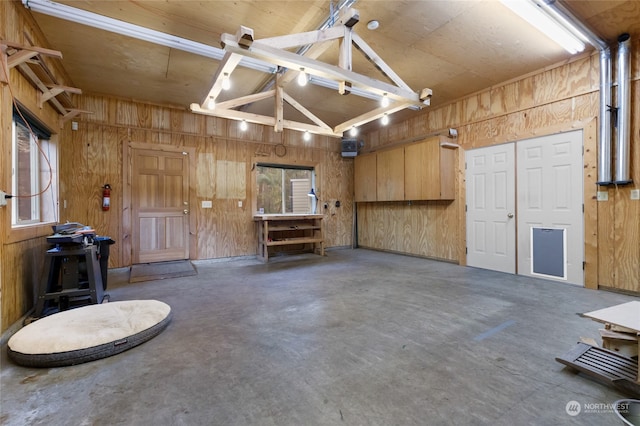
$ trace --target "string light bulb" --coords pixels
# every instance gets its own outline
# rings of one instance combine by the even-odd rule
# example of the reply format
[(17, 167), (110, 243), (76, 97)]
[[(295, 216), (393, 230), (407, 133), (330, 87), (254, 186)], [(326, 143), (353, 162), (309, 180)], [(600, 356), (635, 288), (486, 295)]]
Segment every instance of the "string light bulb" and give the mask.
[(352, 136), (352, 137), (357, 135), (358, 134), (358, 130), (355, 126), (351, 128), (349, 134), (350, 132), (350, 136)]
[(224, 75), (222, 81), (221, 86), (223, 90), (229, 90), (231, 87), (231, 83), (230, 78), (228, 73), (224, 73)]
[(311, 133), (310, 135), (309, 131), (305, 131), (303, 136), (303, 140), (308, 142), (309, 141), (311, 140)]
[(306, 85), (308, 81), (308, 77), (306, 71), (305, 73), (304, 68), (301, 68), (297, 78), (297, 82), (299, 86), (304, 86)]
[(216, 109), (215, 108), (215, 100), (213, 97), (209, 97), (209, 98), (207, 101), (206, 108), (210, 110)]
[(384, 114), (381, 119), (381, 124), (384, 126), (388, 125), (389, 121), (389, 118), (387, 114)]
[(242, 132), (246, 131), (248, 127), (246, 120), (242, 120), (240, 123), (239, 127)]
[(390, 103), (389, 99), (387, 95), (387, 93), (384, 93), (381, 99), (381, 106), (384, 108), (388, 107)]

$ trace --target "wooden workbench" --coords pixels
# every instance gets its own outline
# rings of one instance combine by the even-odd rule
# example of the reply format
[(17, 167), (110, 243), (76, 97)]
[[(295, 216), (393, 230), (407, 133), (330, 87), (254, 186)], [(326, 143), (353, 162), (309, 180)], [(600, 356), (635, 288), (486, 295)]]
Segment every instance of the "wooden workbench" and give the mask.
[(257, 225), (257, 239), (258, 243), (257, 252), (257, 257), (262, 261), (267, 262), (269, 258), (269, 248), (279, 246), (300, 247), (311, 246), (312, 250), (320, 255), (324, 256), (324, 245), (322, 223), (323, 215), (317, 214), (256, 214), (253, 218)]

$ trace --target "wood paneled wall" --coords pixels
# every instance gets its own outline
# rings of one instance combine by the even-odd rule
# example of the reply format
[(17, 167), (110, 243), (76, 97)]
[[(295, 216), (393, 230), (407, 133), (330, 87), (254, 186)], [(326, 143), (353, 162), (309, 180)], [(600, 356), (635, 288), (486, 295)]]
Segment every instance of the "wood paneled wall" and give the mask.
[[(44, 237), (51, 234), (51, 226), (39, 226), (22, 229), (11, 229), (11, 200), (7, 206), (0, 208), (0, 310), (0, 332), (4, 332), (34, 305), (37, 285), (41, 277), (44, 261), (44, 254), (48, 246)], [(0, 181), (0, 189), (11, 194), (12, 122), (12, 112), (14, 98), (54, 132), (59, 131), (59, 115), (46, 102), (41, 109), (38, 105), (36, 90), (15, 68), (10, 71), (9, 84), (0, 83)], [(6, 40), (23, 44), (49, 48), (37, 26), (20, 2), (8, 1), (0, 1), (0, 38)], [(49, 69), (61, 84), (69, 82), (60, 60), (43, 58)], [(58, 135), (53, 134), (51, 141), (58, 142)], [(50, 200), (54, 205), (58, 200)]]
[[(59, 222), (74, 221), (93, 226), (98, 234), (111, 236), (116, 242), (110, 249), (109, 267), (120, 267), (132, 264), (128, 230), (130, 226), (130, 211), (124, 203), (123, 158), (129, 143), (191, 148), (196, 152), (195, 182), (191, 182), (190, 210), (196, 222), (191, 253), (192, 260), (256, 255), (257, 244), (251, 208), (250, 174), (254, 160), (304, 161), (318, 164), (316, 189), (320, 199), (320, 206), (327, 202), (328, 209), (319, 208), (324, 215), (325, 246), (330, 247), (351, 246), (353, 217), (353, 159), (340, 157), (341, 144), (339, 139), (315, 136), (308, 142), (303, 141), (302, 133), (289, 131), (275, 133), (272, 128), (250, 124), (247, 131), (241, 133), (235, 121), (193, 114), (186, 110), (102, 96), (81, 95), (74, 98), (76, 108), (94, 112), (75, 118), (79, 128), (73, 131), (70, 122), (59, 128), (58, 115), (46, 105), (42, 110), (37, 107), (36, 91), (14, 70), (11, 74), (11, 88), (21, 103), (34, 112), (58, 134), (54, 136), (59, 146)], [(1, 208), (0, 212), (2, 239), (0, 250), (2, 269), (0, 276), (0, 300), (2, 308), (0, 332), (4, 332), (33, 306), (37, 283), (41, 279), (45, 252), (48, 246), (44, 237), (52, 232), (49, 226), (14, 238), (6, 237), (11, 229), (9, 209)], [(24, 38), (26, 32), (39, 46), (48, 47), (20, 2), (0, 2), (1, 38), (28, 44)], [(2, 138), (2, 152), (9, 154), (11, 147), (11, 94), (8, 86), (2, 85), (0, 90)], [(3, 155), (0, 189), (11, 188), (10, 155)], [(107, 183), (112, 187), (111, 209), (105, 213), (101, 208), (102, 186)], [(52, 65), (60, 82), (69, 82), (62, 71), (63, 63)], [(287, 153), (281, 157), (275, 156), (275, 145), (284, 145)], [(212, 200), (213, 208), (201, 208), (202, 200)]]
[[(365, 151), (374, 151), (383, 147), (405, 143), (451, 128), (458, 129), (459, 161), (456, 205), (436, 204), (411, 205), (404, 203), (358, 203), (358, 243), (362, 246), (448, 260), (465, 264), (464, 150), (584, 128), (585, 208), (585, 253), (586, 259), (585, 286), (593, 288), (604, 287), (640, 293), (640, 201), (630, 200), (630, 191), (640, 187), (640, 40), (632, 40), (631, 175), (634, 185), (607, 188), (596, 186), (597, 148), (596, 122), (599, 111), (599, 67), (597, 55), (584, 55), (573, 60), (485, 90), (436, 109), (427, 109), (410, 119), (363, 133)], [(608, 191), (608, 202), (596, 202), (596, 191)]]
[[(250, 173), (255, 159), (268, 162), (270, 157), (281, 162), (311, 162), (319, 165), (317, 172), (320, 203), (329, 203), (329, 209), (321, 209), (325, 216), (325, 242), (328, 247), (352, 245), (353, 194), (353, 160), (341, 158), (339, 140), (316, 135), (310, 142), (303, 142), (301, 133), (288, 131), (276, 134), (271, 128), (251, 124), (246, 132), (239, 132), (237, 122), (194, 114), (186, 111), (114, 98), (84, 95), (75, 99), (80, 108), (96, 112), (80, 118), (77, 132), (66, 126), (61, 134), (61, 220), (74, 220), (94, 226), (99, 234), (111, 236), (117, 243), (111, 247), (109, 263), (111, 267), (127, 266), (131, 264), (129, 236), (123, 223), (129, 216), (128, 206), (123, 206), (123, 153), (129, 143), (139, 143), (194, 148), (196, 152), (196, 182), (192, 182), (190, 209), (196, 220), (195, 243), (191, 259), (211, 259), (255, 254), (257, 245), (251, 207)], [(101, 210), (101, 188), (106, 182), (112, 186), (112, 205), (108, 213)], [(287, 153), (282, 157), (277, 157), (274, 149), (277, 144), (285, 145)], [(213, 208), (200, 208), (204, 200), (212, 201)], [(340, 201), (340, 207), (335, 207), (335, 201)]]

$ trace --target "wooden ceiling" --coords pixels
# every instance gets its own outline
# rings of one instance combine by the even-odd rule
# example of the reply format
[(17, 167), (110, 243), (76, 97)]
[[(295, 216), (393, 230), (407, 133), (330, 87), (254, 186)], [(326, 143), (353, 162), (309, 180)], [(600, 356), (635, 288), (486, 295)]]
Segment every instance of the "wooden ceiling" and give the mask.
[[(359, 11), (360, 22), (353, 28), (407, 84), (416, 91), (426, 87), (433, 89), (432, 106), (441, 105), (463, 96), (571, 58), (567, 52), (532, 28), (498, 1), (490, 0), (387, 0), (356, 0), (352, 7)], [(72, 84), (87, 93), (105, 94), (159, 104), (188, 108), (192, 102), (200, 103), (209, 90), (219, 62), (209, 58), (31, 11), (49, 42), (49, 48), (60, 50), (64, 54), (63, 65), (72, 79)], [(257, 39), (315, 30), (330, 16), (330, 0), (280, 1), (253, 0), (217, 1), (146, 0), (128, 1), (66, 1), (62, 4), (220, 48), (221, 33), (236, 33), (241, 26), (252, 28)], [(613, 44), (620, 33), (629, 32), (634, 40), (640, 35), (640, 3), (636, 0), (572, 0), (564, 3), (595, 32)], [(332, 90), (312, 85), (301, 88), (293, 81), (284, 90), (331, 126), (376, 107), (375, 101), (353, 95), (343, 96)], [(221, 94), (220, 101), (259, 92), (269, 85), (273, 75), (238, 66), (232, 75), (232, 89)], [(353, 71), (381, 80), (385, 78), (357, 51), (353, 52)], [(248, 111), (272, 116), (273, 102), (262, 101), (245, 107)], [(338, 64), (338, 44), (319, 58), (324, 62)], [(285, 108), (285, 118), (304, 121), (304, 117), (292, 108)], [(381, 25), (375, 32), (367, 29), (367, 22), (376, 19)], [(392, 121), (416, 112), (407, 111), (391, 116)]]

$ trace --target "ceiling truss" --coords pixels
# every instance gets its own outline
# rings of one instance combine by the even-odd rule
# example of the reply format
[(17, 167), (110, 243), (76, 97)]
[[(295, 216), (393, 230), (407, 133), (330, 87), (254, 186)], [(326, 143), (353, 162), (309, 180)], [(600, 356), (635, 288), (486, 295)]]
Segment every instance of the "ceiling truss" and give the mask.
[[(222, 34), (221, 41), (225, 54), (213, 78), (211, 88), (199, 103), (191, 103), (191, 112), (272, 126), (276, 132), (288, 129), (342, 138), (345, 131), (406, 108), (421, 108), (429, 104), (432, 93), (431, 89), (425, 88), (417, 92), (413, 91), (376, 53), (364, 40), (353, 31), (353, 26), (360, 20), (356, 9), (349, 8), (343, 10), (335, 26), (326, 29), (256, 40), (251, 28), (241, 27), (236, 34)], [(294, 79), (302, 71), (313, 77), (336, 82), (339, 94), (346, 95), (355, 90), (368, 93), (372, 97), (389, 99), (389, 106), (377, 108), (332, 127), (325, 123), (284, 91), (284, 87)], [(275, 88), (270, 90), (219, 103), (213, 108), (207, 107), (210, 100), (215, 100), (222, 90), (223, 80), (228, 78), (244, 57), (252, 58), (274, 64), (286, 71), (276, 74)], [(392, 84), (356, 73), (352, 69), (352, 49), (354, 45)], [(274, 98), (274, 116), (267, 116), (234, 109), (267, 98)], [(339, 41), (339, 57), (335, 66), (316, 59), (335, 42)], [(283, 107), (285, 102), (304, 115), (312, 123), (304, 123), (284, 119)], [(293, 53), (288, 49), (310, 45), (303, 54)]]

